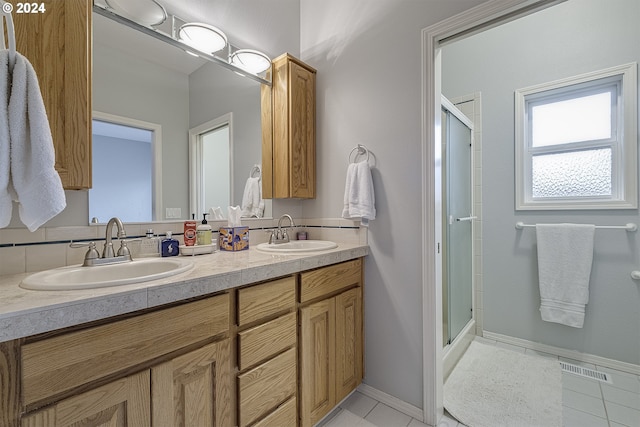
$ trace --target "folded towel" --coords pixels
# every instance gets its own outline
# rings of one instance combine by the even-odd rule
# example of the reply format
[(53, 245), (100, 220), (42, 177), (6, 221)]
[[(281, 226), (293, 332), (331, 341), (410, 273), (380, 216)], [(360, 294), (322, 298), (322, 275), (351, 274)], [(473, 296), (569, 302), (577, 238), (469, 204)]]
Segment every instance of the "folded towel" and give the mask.
[(36, 74), (32, 66), (26, 58), (16, 52), (16, 62), (13, 70), (12, 85), (8, 108), (9, 120), (9, 131), (11, 147), (10, 168), (11, 180), (19, 206), (20, 218), (30, 231), (34, 231), (63, 210), (66, 206), (66, 199), (60, 178), (55, 168), (55, 153), (50, 129)]
[[(0, 50), (0, 228), (8, 226), (10, 222), (12, 214), (12, 192), (10, 189), (10, 147), (9, 124), (8, 112), (9, 90), (9, 86), (8, 50)], [(0, 38), (4, 39), (4, 35), (0, 34)], [(0, 16), (0, 23), (2, 18)]]
[(538, 248), (538, 266), (541, 301), (540, 311), (543, 320), (550, 322), (555, 322), (578, 328), (582, 328), (584, 321), (585, 307), (589, 299), (589, 284), (593, 255), (595, 226), (584, 224), (540, 224), (535, 226)]
[(373, 182), (370, 169), (367, 162), (359, 162), (357, 163), (350, 163), (348, 167), (345, 185), (344, 202), (342, 217), (349, 219), (358, 218), (362, 219), (363, 226), (367, 224), (369, 220), (375, 219), (376, 214)]

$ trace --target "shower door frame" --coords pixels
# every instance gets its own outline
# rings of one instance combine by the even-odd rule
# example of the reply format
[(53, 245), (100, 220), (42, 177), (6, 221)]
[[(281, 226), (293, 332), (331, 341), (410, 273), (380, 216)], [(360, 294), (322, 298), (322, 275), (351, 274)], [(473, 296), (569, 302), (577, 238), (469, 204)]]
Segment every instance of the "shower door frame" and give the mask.
[(440, 140), (441, 136), (441, 56), (440, 47), (448, 42), (475, 34), (487, 29), (566, 1), (564, 0), (488, 0), (473, 8), (439, 22), (422, 30), (422, 188), (422, 246), (423, 260), (422, 273), (423, 307), (423, 421), (430, 425), (437, 425), (444, 413), (443, 402), (442, 292), (442, 278), (441, 229), (442, 225), (441, 162)]

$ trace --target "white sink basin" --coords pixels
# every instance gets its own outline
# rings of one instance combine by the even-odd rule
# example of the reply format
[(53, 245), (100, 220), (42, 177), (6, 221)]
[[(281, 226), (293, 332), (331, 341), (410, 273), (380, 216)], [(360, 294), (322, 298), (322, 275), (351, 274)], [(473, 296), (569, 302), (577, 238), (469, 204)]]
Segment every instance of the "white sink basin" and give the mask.
[(257, 245), (256, 248), (260, 251), (272, 253), (294, 254), (297, 253), (314, 252), (323, 251), (335, 248), (338, 246), (335, 242), (320, 240), (298, 240), (296, 241), (291, 241), (287, 243), (276, 244), (262, 243)]
[(33, 290), (70, 290), (106, 287), (129, 284), (153, 280), (171, 276), (188, 271), (193, 267), (193, 263), (185, 259), (177, 258), (151, 258), (149, 259), (138, 259), (125, 263), (87, 267), (79, 266), (69, 266), (38, 272), (27, 277), (21, 282), (20, 287)]

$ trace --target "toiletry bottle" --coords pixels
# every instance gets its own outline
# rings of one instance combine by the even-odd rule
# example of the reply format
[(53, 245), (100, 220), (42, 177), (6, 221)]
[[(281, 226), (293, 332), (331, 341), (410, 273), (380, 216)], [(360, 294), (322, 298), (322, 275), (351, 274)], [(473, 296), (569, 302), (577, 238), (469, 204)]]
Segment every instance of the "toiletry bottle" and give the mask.
[(172, 234), (171, 230), (166, 232), (166, 237), (161, 243), (161, 249), (163, 257), (176, 256), (179, 254), (179, 243), (176, 239), (172, 238)]
[(212, 230), (211, 226), (207, 222), (206, 217), (209, 213), (203, 213), (203, 219), (200, 225), (198, 225), (196, 233), (197, 241), (197, 245), (212, 245)]
[(195, 220), (195, 214), (192, 214), (192, 220), (185, 221), (184, 226), (184, 232), (183, 237), (185, 246), (193, 246), (196, 244), (196, 240), (197, 224)]
[(153, 235), (153, 229), (148, 229), (146, 232), (146, 237), (141, 240), (140, 247), (140, 257), (153, 257), (160, 256), (160, 238)]

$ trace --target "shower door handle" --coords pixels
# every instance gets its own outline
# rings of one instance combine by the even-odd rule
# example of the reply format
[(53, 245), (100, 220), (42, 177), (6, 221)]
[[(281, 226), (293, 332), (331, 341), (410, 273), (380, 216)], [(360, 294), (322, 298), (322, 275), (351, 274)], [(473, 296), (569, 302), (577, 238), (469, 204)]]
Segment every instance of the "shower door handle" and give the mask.
[(466, 217), (456, 218), (457, 223), (458, 222), (467, 221), (471, 221), (477, 219), (477, 216), (470, 216)]

